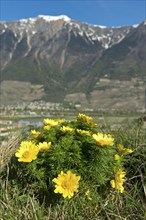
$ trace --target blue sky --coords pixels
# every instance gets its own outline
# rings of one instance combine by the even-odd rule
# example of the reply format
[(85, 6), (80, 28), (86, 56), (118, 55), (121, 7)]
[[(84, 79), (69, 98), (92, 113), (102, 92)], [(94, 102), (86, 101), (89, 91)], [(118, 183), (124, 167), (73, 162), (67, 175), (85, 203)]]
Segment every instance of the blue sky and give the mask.
[(120, 26), (131, 25), (139, 23), (146, 19), (146, 0), (89, 0), (73, 0), (75, 1), (67, 0), (10, 0), (1, 0), (1, 13), (0, 20), (5, 21), (3, 20), (11, 21), (20, 19), (24, 18), (35, 17), (38, 15), (62, 15), (62, 14), (66, 15), (72, 19), (91, 24), (103, 25), (108, 26)]

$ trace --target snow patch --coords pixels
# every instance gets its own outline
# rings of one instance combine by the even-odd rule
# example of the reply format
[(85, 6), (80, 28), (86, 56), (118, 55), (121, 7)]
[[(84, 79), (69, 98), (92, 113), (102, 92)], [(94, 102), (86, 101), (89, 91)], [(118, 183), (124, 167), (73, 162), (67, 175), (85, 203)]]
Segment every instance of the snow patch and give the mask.
[(20, 19), (20, 22), (24, 24), (28, 23), (32, 24), (35, 23), (36, 19), (34, 18), (29, 18), (27, 19)]
[(5, 33), (5, 29), (3, 29), (1, 33)]
[(54, 16), (40, 15), (39, 14), (38, 18), (41, 18), (49, 22), (52, 21), (61, 20), (62, 19), (67, 22), (71, 20), (68, 16), (64, 15)]
[(106, 43), (103, 45), (105, 49), (108, 49), (109, 45)]
[(94, 27), (98, 27), (102, 29), (108, 28), (106, 27), (108, 26), (97, 25), (93, 25)]
[(92, 36), (92, 40), (95, 41), (96, 40), (100, 41), (102, 39), (96, 35), (94, 36)]
[(7, 28), (8, 27), (5, 23), (4, 26), (4, 28)]
[(82, 36), (84, 35), (83, 31), (79, 31), (78, 33), (81, 37)]
[(136, 24), (132, 25), (133, 28), (137, 28), (139, 25), (140, 24)]

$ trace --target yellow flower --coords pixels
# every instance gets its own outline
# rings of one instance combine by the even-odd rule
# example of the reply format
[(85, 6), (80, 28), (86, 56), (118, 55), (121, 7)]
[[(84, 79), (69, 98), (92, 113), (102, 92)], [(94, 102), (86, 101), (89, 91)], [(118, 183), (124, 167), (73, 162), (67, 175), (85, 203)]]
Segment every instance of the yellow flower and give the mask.
[(60, 124), (66, 121), (64, 120), (66, 119), (56, 119), (55, 121), (59, 123)]
[(95, 139), (97, 143), (98, 144), (102, 146), (113, 146), (114, 144), (114, 139), (110, 134), (96, 133), (98, 134), (94, 134), (92, 135), (93, 139)]
[(87, 195), (88, 200), (92, 200), (92, 198), (90, 196), (90, 191), (88, 189), (85, 193), (86, 197)]
[(93, 118), (88, 116), (84, 114), (79, 113), (77, 117), (77, 120), (81, 120), (81, 121), (85, 122), (92, 127), (97, 127), (97, 124), (93, 122)]
[(23, 141), (23, 143), (22, 141), (18, 150), (15, 154), (15, 156), (19, 158), (18, 161), (21, 162), (32, 162), (33, 159), (34, 161), (37, 157), (39, 150), (39, 149), (33, 142), (29, 141)]
[(58, 125), (59, 122), (52, 119), (50, 119), (46, 118), (48, 119), (44, 119), (44, 123), (45, 125), (49, 125), (50, 127), (54, 127)]
[(40, 143), (37, 145), (39, 149), (39, 151), (45, 151), (49, 150), (51, 146), (51, 142), (46, 143), (48, 142), (46, 142), (42, 142), (44, 143)]
[(73, 174), (72, 171), (68, 170), (67, 173), (64, 173), (62, 170), (61, 172), (58, 176), (58, 177), (53, 179), (52, 181), (57, 184), (55, 185), (56, 189), (53, 191), (56, 193), (61, 193), (64, 198), (68, 197), (69, 198), (73, 197), (74, 193), (79, 191), (78, 190), (80, 177), (81, 176), (76, 176), (76, 174)]
[(118, 146), (118, 149), (121, 154), (125, 155), (129, 154), (133, 152), (130, 148), (126, 148), (121, 144), (116, 145)]
[(84, 114), (79, 113), (77, 117), (79, 119), (81, 119), (87, 121), (92, 121), (93, 119), (93, 118), (88, 116)]
[(66, 133), (71, 133), (74, 129), (68, 126), (64, 126), (60, 128), (61, 131), (65, 133), (68, 132)]
[(124, 176), (125, 178), (126, 173), (123, 171), (121, 170), (123, 169), (119, 169), (116, 173), (115, 175), (115, 179), (110, 181), (110, 183), (112, 187), (113, 188), (114, 188), (121, 193), (123, 193), (124, 189), (123, 184), (125, 181)]
[(51, 128), (51, 126), (50, 125), (46, 125), (42, 128), (45, 130), (50, 130)]
[(41, 133), (35, 130), (31, 130), (31, 134), (36, 138), (39, 137)]
[(77, 129), (77, 132), (82, 135), (89, 136), (91, 136), (90, 132), (85, 130)]
[(117, 154), (114, 155), (114, 160), (118, 161), (119, 159), (120, 161), (120, 156)]

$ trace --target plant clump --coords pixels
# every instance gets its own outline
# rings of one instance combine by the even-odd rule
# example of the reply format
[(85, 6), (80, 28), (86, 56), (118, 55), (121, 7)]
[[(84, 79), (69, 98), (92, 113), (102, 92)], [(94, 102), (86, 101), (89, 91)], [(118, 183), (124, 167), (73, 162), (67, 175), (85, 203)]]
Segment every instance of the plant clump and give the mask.
[(43, 202), (53, 204), (64, 199), (68, 199), (83, 196), (93, 203), (95, 197), (100, 201), (109, 194), (114, 194), (124, 193), (126, 190), (124, 185), (126, 181), (126, 172), (124, 167), (125, 159), (124, 160), (125, 155), (132, 153), (131, 149), (125, 147), (121, 144), (119, 144), (114, 136), (101, 130), (99, 126), (95, 123), (92, 117), (79, 113), (75, 120), (68, 121), (61, 119), (51, 119), (45, 118), (43, 126), (39, 128), (30, 131), (27, 138), (20, 143), (11, 163), (15, 163), (15, 169), (13, 165), (13, 177), (11, 177), (17, 186), (22, 189), (26, 184), (28, 189), (31, 188), (40, 202)]

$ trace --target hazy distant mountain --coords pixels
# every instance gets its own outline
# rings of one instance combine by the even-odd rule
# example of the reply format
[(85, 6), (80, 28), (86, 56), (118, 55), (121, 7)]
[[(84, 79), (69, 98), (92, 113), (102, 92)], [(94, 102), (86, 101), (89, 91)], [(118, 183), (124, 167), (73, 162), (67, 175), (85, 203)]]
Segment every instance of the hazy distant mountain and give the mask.
[[(43, 100), (62, 102), (65, 100), (70, 102), (79, 103), (87, 107), (102, 108), (120, 108), (120, 103), (123, 103), (123, 108), (143, 108), (143, 96), (145, 68), (146, 40), (146, 22), (136, 25), (124, 27), (108, 27), (91, 25), (72, 20), (66, 16), (39, 16), (35, 18), (24, 19), (14, 22), (0, 22), (0, 48), (1, 70), (1, 81), (2, 103), (17, 102), (26, 101), (27, 99), (31, 101), (45, 99)], [(126, 91), (127, 83), (128, 83), (129, 92), (125, 93), (129, 95), (126, 101), (124, 93)], [(129, 103), (130, 95), (134, 100)], [(120, 79), (120, 86), (117, 85)]]

